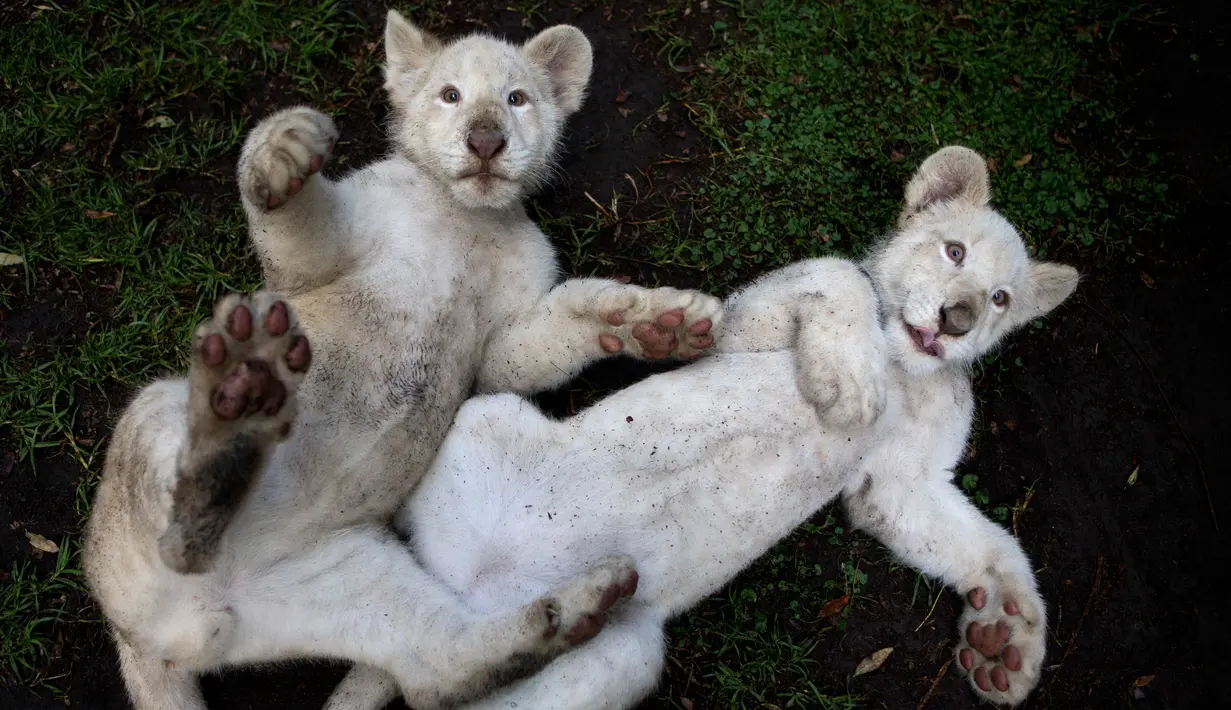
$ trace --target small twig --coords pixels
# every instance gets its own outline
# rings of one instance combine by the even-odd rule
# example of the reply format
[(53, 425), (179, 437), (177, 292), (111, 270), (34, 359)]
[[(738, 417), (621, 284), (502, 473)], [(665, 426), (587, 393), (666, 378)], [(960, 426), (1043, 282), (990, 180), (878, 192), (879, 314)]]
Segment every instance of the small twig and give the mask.
[(913, 633), (917, 633), (922, 627), (931, 617), (937, 603), (942, 595), (941, 593), (935, 593), (935, 599), (927, 615), (916, 628)]
[(602, 213), (606, 217), (613, 222), (616, 221), (608, 211), (608, 210), (601, 205), (596, 199), (592, 197), (588, 191), (583, 193)]
[(1012, 512), (1011, 525), (1012, 523), (1012, 532), (1015, 537), (1018, 536), (1018, 522), (1020, 515), (1025, 513), (1034, 494), (1034, 485), (1028, 490), (1024, 499), (1020, 507), (1015, 507)]
[(1181, 423), (1177, 414), (1159, 380), (1146, 360), (1131, 339), (1108, 317), (1083, 300), (1083, 305), (1102, 319), (1128, 344), (1154, 383), (1186, 445), (1196, 462), (1215, 532), (1220, 532), (1217, 516), (1208, 485), (1207, 477), (1200, 457), (1187, 432)]
[(633, 186), (637, 203), (639, 203), (641, 199), (639, 188), (636, 182), (633, 177), (629, 174), (625, 172), (624, 176), (630, 183)]
[(105, 154), (101, 165), (105, 168), (109, 168), (109, 159), (114, 150), (120, 130), (121, 126), (118, 122)]
[(953, 659), (946, 660), (933, 680), (931, 686), (916, 706), (916, 710), (922, 710), (926, 705), (937, 689), (941, 680), (942, 680), (951, 664)]
[(1050, 698), (1051, 688), (1061, 668), (1067, 659), (1076, 648), (1076, 640), (1081, 629), (1092, 608), (1095, 599), (1098, 595), (1102, 581), (1104, 564), (1103, 556), (1100, 552), (1097, 559), (1097, 565), (1093, 585), (1082, 615), (1075, 626), (1063, 655), (1058, 663), (1053, 666), (1053, 672), (1048, 684), (1047, 694)]

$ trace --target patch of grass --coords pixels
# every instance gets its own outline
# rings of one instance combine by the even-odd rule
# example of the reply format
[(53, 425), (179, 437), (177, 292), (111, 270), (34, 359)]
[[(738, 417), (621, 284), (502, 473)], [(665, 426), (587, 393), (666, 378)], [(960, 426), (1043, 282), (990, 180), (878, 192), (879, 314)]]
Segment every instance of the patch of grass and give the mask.
[(32, 338), (18, 353), (0, 352), (0, 415), (23, 460), (32, 461), (35, 449), (58, 446), (71, 435), (76, 402), (87, 392), (134, 385), (155, 373), (181, 366), (190, 329), (222, 291), (253, 288), (258, 276), (245, 241), (242, 213), (230, 184), (234, 156), (248, 121), (240, 99), (256, 75), (286, 78), (280, 92), (325, 104), (352, 97), (336, 80), (355, 68), (353, 58), (336, 54), (341, 39), (368, 34), (334, 1), (274, 13), (266, 3), (198, 4), (170, 8), (92, 1), (72, 10), (50, 7), (27, 22), (0, 30), (4, 95), (0, 105), (0, 160), (4, 183), (0, 250), (24, 257), (24, 274), (0, 281), (0, 307), (13, 311), (53, 272), (75, 275), (96, 292), (79, 294), (80, 299), (104, 297), (109, 301), (108, 322), (86, 329), (76, 347), (48, 347)]
[(846, 534), (833, 515), (825, 515), (823, 522), (807, 523), (728, 586), (725, 592), (708, 600), (670, 625), (669, 664), (687, 670), (688, 688), (675, 687), (670, 695), (689, 698), (698, 707), (857, 708), (860, 697), (851, 693), (833, 695), (820, 691), (840, 685), (844, 673), (820, 664), (821, 648), (830, 641), (830, 631), (842, 631), (866, 577), (855, 557), (864, 542)]
[[(1167, 185), (1147, 144), (1120, 131), (1115, 80), (1090, 59), (1122, 20), (1115, 4), (1098, 1), (1019, 0), (993, 3), (977, 0), (941, 4), (894, 0), (837, 0), (825, 3), (768, 0), (735, 4), (734, 18), (712, 23), (715, 44), (681, 102), (718, 149), (710, 172), (692, 191), (687, 220), (650, 223), (645, 228), (646, 260), (703, 270), (711, 287), (723, 289), (763, 269), (822, 254), (857, 254), (896, 219), (906, 179), (923, 158), (942, 145), (960, 143), (981, 151), (992, 165), (996, 204), (1019, 228), (1040, 257), (1059, 252), (1099, 261), (1125, 253), (1139, 233), (1155, 230), (1173, 216)], [(680, 40), (656, 23), (666, 51), (678, 51)]]
[(64, 535), (58, 564), (18, 565), (0, 586), (0, 630), (6, 662), (0, 673), (26, 682), (42, 682), (53, 626), (65, 619), (60, 597), (81, 592), (67, 561), (78, 550), (77, 523), (86, 512), (105, 441), (81, 434), (83, 405), (103, 412), (95, 419), (109, 422), (108, 403), (119, 404), (131, 389), (161, 373), (182, 369), (192, 329), (222, 292), (256, 288), (260, 275), (247, 245), (242, 210), (233, 183), (234, 164), (244, 131), (252, 124), (248, 109), (308, 101), (339, 114), (352, 105), (368, 120), (381, 97), (370, 42), (375, 32), (336, 0), (282, 6), (251, 0), (229, 3), (125, 3), (85, 0), (61, 6), (53, 1), (6, 12), (0, 36), (0, 251), (22, 257), (23, 264), (0, 267), (0, 317), (4, 318), (6, 343), (0, 349), (0, 443), (24, 463), (11, 476), (40, 475), (36, 462), (48, 456), (69, 456), (82, 466), (73, 509), (54, 512)]
[(46, 680), (43, 674), (48, 658), (53, 652), (53, 630), (56, 623), (71, 620), (66, 618), (70, 596), (81, 592), (80, 571), (69, 566), (72, 555), (66, 536), (61, 542), (54, 566), (48, 574), (36, 575), (30, 564), (14, 565), (9, 580), (0, 587), (0, 658), (4, 658), (4, 673), (20, 682), (32, 685), (40, 684)]

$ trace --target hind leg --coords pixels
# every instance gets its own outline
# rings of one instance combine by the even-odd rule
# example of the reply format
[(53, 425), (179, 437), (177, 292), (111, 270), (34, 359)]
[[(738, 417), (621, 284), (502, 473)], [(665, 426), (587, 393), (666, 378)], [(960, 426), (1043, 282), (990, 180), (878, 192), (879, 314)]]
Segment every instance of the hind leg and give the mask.
[(115, 639), (119, 656), (121, 673), (135, 710), (206, 710), (206, 705), (199, 689), (195, 674), (161, 659), (142, 654), (116, 634)]
[(602, 635), (586, 646), (559, 657), (540, 672), (488, 697), (467, 706), (468, 710), (512, 710), (518, 708), (534, 708), (538, 710), (624, 710), (634, 707), (658, 686), (664, 665), (665, 649), (662, 619), (644, 607), (630, 607), (613, 620)]
[(89, 521), (83, 560), (91, 590), (116, 632), (126, 683), (138, 708), (201, 708), (193, 673), (215, 667), (234, 630), (234, 617), (218, 595), (218, 581), (205, 573), (212, 567), (226, 528), (261, 471), (267, 454), (288, 434), (295, 407), (295, 390), (311, 355), (288, 306), (271, 293), (259, 293), (250, 298), (231, 295), (219, 301), (214, 319), (197, 329), (188, 379), (160, 381), (144, 389), (119, 421), (107, 454), (106, 468)]
[(593, 638), (603, 626), (606, 612), (636, 589), (636, 573), (627, 557), (606, 560), (526, 606), (497, 614), (477, 614), (465, 606), (455, 592), (420, 567), (399, 540), (385, 530), (356, 528), (339, 532), (317, 542), (313, 547), (270, 568), (235, 578), (227, 597), (238, 618), (232, 641), (220, 661), (228, 665), (267, 662), (298, 657), (344, 658), (388, 672), (409, 704), (421, 710), (458, 705), (537, 670), (563, 652)]
[[(661, 619), (644, 607), (634, 606), (621, 611), (598, 637), (583, 647), (560, 656), (536, 674), (465, 706), (471, 710), (510, 710), (514, 708), (533, 708), (537, 710), (621, 710), (632, 707), (657, 687), (663, 666), (665, 650)], [(398, 697), (397, 685), (390, 677), (372, 668), (359, 666), (351, 671), (331, 696), (324, 710), (379, 710)]]
[(169, 568), (184, 574), (202, 573), (211, 566), (226, 527), (243, 502), (274, 447), (289, 436), (296, 411), (296, 391), (311, 361), (309, 343), (297, 326), (294, 313), (282, 298), (268, 292), (258, 292), (250, 298), (232, 294), (222, 299), (216, 307), (213, 319), (201, 325), (194, 337), (192, 366), (189, 373), (188, 438), (179, 453), (178, 472), (167, 528), (159, 540), (160, 557)]

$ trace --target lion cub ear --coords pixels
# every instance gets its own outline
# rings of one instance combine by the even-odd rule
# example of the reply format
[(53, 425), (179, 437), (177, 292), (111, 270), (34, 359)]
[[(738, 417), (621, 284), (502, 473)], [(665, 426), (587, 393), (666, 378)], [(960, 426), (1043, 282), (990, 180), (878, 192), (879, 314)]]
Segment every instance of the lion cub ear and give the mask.
[(526, 43), (521, 50), (523, 56), (530, 65), (546, 72), (559, 106), (566, 115), (575, 112), (581, 107), (592, 70), (593, 55), (590, 42), (578, 28), (567, 25), (559, 25), (544, 30)]
[(386, 88), (392, 88), (406, 75), (423, 69), (440, 50), (442, 46), (439, 40), (415, 26), (395, 10), (389, 10), (384, 38), (386, 58), (385, 74), (386, 80)]
[(1068, 265), (1052, 262), (1032, 262), (1030, 279), (1032, 290), (1029, 306), (1030, 318), (1040, 317), (1047, 314), (1062, 303), (1076, 290), (1080, 277), (1076, 269)]
[(986, 162), (976, 151), (960, 146), (948, 146), (939, 150), (927, 158), (918, 169), (906, 188), (905, 203), (902, 219), (918, 213), (937, 203), (952, 201), (958, 201), (973, 207), (981, 207), (987, 205), (990, 199), (990, 184)]

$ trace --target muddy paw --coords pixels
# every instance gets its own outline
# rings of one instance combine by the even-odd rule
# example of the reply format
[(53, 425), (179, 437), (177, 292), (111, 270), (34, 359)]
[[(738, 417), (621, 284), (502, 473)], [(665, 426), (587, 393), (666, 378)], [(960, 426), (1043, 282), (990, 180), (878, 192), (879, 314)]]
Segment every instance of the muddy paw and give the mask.
[(311, 362), (311, 350), (290, 306), (276, 294), (261, 291), (250, 297), (231, 294), (218, 301), (212, 320), (203, 323), (194, 335), (190, 380), (188, 437), (178, 456), (170, 515), (159, 541), (160, 557), (169, 568), (183, 574), (198, 574), (209, 570), (218, 553), (225, 530), (258, 478), (271, 451), (290, 433), (295, 412), (295, 394)]
[(638, 575), (633, 560), (626, 556), (614, 556), (595, 566), (582, 575), (558, 587), (534, 605), (534, 612), (541, 620), (543, 627), (542, 639), (549, 649), (562, 650), (581, 644), (597, 635), (606, 623), (606, 613), (620, 601), (633, 595), (637, 589)]
[(668, 288), (646, 289), (634, 286), (626, 286), (610, 294), (600, 306), (600, 316), (611, 329), (599, 337), (600, 346), (608, 353), (626, 352), (648, 359), (662, 359), (670, 357), (694, 358), (714, 344), (722, 313), (722, 303), (716, 298), (696, 291)]
[(958, 624), (962, 637), (957, 647), (956, 656), (959, 666), (969, 677), (972, 688), (979, 696), (996, 704), (1017, 705), (1025, 699), (1038, 683), (1046, 649), (1046, 634), (1044, 613), (1041, 600), (1032, 600), (1030, 594), (1016, 592), (1007, 587), (977, 587), (966, 594), (967, 606)]
[(239, 173), (244, 196), (253, 204), (268, 210), (277, 209), (302, 190), (307, 180), (322, 169), (338, 139), (338, 132), (332, 119), (320, 112), (306, 107), (297, 107), (279, 112), (261, 122), (247, 139), (240, 160)]
[(198, 424), (205, 424), (212, 418), (218, 426), (241, 426), (252, 434), (286, 437), (295, 413), (294, 393), (311, 363), (311, 350), (308, 340), (298, 327), (294, 313), (288, 304), (274, 293), (259, 292), (250, 297), (229, 294), (216, 305), (213, 319), (200, 326), (194, 338), (191, 376), (194, 414)]

